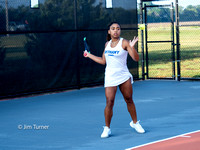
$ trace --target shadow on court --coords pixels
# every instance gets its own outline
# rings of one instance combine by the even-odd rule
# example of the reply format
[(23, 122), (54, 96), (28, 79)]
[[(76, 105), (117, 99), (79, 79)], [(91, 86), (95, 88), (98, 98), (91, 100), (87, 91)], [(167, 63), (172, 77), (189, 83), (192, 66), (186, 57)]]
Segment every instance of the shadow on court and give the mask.
[(45, 95), (0, 101), (0, 116), (1, 120), (0, 127), (0, 149), (3, 150), (84, 150), (121, 150), (143, 144), (167, 138), (200, 129), (200, 93), (200, 82), (184, 81), (156, 81), (151, 80), (147, 81), (138, 81), (133, 84), (134, 100), (138, 115), (138, 119), (146, 131), (146, 134), (138, 134), (128, 125), (131, 120), (126, 108), (126, 105), (118, 88), (114, 109), (114, 113), (111, 125), (112, 135), (110, 138), (105, 139), (101, 139), (100, 136), (103, 130), (104, 120), (104, 112), (105, 102), (104, 88), (102, 87), (91, 88), (65, 92)]

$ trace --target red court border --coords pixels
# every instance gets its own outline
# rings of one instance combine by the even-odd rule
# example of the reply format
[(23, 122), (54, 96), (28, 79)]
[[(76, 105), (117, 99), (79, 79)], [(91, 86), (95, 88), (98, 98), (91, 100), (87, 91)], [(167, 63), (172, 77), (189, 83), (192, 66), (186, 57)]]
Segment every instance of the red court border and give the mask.
[(124, 149), (127, 150), (174, 150), (172, 149), (177, 150), (197, 150), (200, 146), (200, 130), (196, 130), (198, 131), (195, 131), (183, 134), (168, 138), (152, 142), (137, 146), (130, 148)]

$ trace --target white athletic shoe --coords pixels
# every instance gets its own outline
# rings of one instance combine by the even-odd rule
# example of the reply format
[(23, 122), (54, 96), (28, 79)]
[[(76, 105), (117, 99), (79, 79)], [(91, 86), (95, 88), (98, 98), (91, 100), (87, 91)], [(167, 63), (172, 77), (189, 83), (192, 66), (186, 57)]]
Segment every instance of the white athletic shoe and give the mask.
[(130, 126), (135, 129), (138, 133), (145, 133), (145, 131), (142, 127), (139, 122), (141, 121), (137, 121), (135, 124), (132, 120), (130, 123)]
[(102, 127), (104, 128), (102, 135), (101, 133), (101, 138), (108, 138), (111, 133), (111, 129), (106, 126)]

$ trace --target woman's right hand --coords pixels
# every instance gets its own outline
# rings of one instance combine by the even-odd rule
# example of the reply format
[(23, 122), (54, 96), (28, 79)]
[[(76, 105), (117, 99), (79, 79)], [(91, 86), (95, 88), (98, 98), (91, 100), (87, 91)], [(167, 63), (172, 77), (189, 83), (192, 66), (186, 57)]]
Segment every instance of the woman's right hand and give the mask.
[(85, 50), (83, 54), (84, 57), (88, 57), (89, 53), (89, 52)]

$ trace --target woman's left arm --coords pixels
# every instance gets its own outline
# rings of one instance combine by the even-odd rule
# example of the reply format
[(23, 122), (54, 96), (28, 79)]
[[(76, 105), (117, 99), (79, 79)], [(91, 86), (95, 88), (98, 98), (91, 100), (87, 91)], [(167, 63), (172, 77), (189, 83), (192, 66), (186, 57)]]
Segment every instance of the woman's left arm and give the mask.
[(139, 61), (139, 55), (136, 50), (135, 47), (134, 47), (138, 40), (138, 37), (134, 37), (132, 41), (130, 39), (129, 43), (127, 40), (123, 40), (123, 44), (124, 46), (122, 47), (126, 47), (123, 49), (126, 49), (131, 57), (134, 61)]

